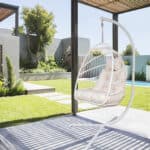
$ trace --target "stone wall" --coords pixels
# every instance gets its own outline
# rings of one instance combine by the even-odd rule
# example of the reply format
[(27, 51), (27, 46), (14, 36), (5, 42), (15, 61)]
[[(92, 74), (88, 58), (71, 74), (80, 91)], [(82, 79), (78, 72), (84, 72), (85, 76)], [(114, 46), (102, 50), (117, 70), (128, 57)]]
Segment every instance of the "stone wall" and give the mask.
[(43, 80), (58, 79), (72, 78), (71, 77), (71, 73), (69, 72), (53, 72), (51, 73), (20, 73), (20, 78), (25, 81), (30, 81)]

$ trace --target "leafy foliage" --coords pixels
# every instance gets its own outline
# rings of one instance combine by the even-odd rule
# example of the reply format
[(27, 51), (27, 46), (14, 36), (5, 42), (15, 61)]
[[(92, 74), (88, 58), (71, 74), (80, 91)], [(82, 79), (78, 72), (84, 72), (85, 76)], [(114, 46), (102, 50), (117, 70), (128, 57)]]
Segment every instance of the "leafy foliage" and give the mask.
[(38, 5), (36, 5), (35, 8), (23, 8), (23, 13), (22, 11), (24, 23), (27, 34), (32, 35), (36, 35), (36, 43), (34, 48), (30, 50), (35, 54), (37, 54), (37, 52), (44, 51), (45, 46), (51, 43), (55, 33), (56, 32), (54, 22), (53, 24), (54, 18), (54, 17), (53, 13), (46, 11), (42, 6)]
[(93, 50), (92, 53), (93, 56), (101, 56), (102, 54), (100, 50)]
[(144, 72), (139, 73), (141, 72), (136, 72), (135, 75), (135, 80), (138, 81), (146, 81), (146, 76)]
[(44, 71), (44, 72), (48, 72), (57, 71), (58, 70), (59, 71), (63, 71), (64, 69), (59, 67), (56, 62), (54, 57), (53, 56), (49, 56), (51, 57), (47, 57), (49, 58), (44, 62), (45, 61), (41, 61), (38, 63), (38, 67), (37, 68)]
[(41, 73), (48, 72), (61, 71), (65, 71), (65, 69), (64, 69), (57, 64), (54, 57), (52, 56), (50, 56), (45, 62), (43, 61), (39, 61), (37, 68), (38, 69), (25, 69), (21, 70), (21, 72), (28, 73)]
[(8, 92), (8, 88), (6, 88), (2, 86), (0, 86), (0, 98), (2, 96), (6, 96)]
[(0, 80), (0, 96), (7, 96), (18, 95), (25, 94), (25, 90), (23, 84), (21, 80), (16, 80), (15, 77), (12, 64), (9, 58), (9, 57), (6, 56), (7, 72), (7, 78), (5, 81), (4, 79)]
[[(25, 34), (24, 26), (19, 26), (18, 29), (18, 33), (21, 34)], [(13, 30), (13, 34), (15, 34), (15, 27)]]
[(150, 65), (150, 59), (147, 63), (147, 65)]
[[(123, 51), (123, 55), (126, 56), (130, 56), (134, 53), (132, 51), (132, 47), (129, 43), (126, 47), (127, 48)], [(140, 54), (139, 53), (136, 49), (135, 54), (136, 56)]]
[(23, 84), (21, 80), (20, 80), (16, 81), (16, 82), (13, 88), (9, 89), (8, 94), (8, 95), (12, 96), (25, 94), (25, 90)]
[(7, 72), (7, 85), (9, 89), (10, 87), (10, 89), (14, 86), (15, 82), (15, 78), (13, 70), (12, 64), (9, 58), (9, 57), (6, 56)]
[(126, 65), (130, 65), (130, 64), (129, 60), (125, 60), (124, 63)]

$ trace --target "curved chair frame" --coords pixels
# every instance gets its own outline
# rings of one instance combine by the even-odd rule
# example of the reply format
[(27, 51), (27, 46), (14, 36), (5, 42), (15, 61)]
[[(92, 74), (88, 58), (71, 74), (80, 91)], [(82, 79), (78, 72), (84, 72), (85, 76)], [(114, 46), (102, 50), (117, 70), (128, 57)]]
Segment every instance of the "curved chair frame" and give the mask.
[[(114, 24), (121, 28), (127, 36), (131, 45), (132, 49), (132, 76), (131, 93), (130, 98), (128, 102), (128, 104), (123, 112), (118, 116), (113, 117), (111, 120), (105, 123), (101, 124), (96, 124), (92, 125), (88, 124), (75, 124), (70, 126), (98, 126), (99, 128), (97, 132), (93, 137), (86, 147), (85, 150), (88, 150), (96, 139), (104, 127), (110, 125), (114, 124), (120, 121), (126, 114), (131, 106), (132, 103), (134, 98), (134, 90), (135, 74), (135, 49), (133, 41), (129, 33), (125, 28), (124, 26), (123, 26), (119, 23), (118, 22), (111, 19), (106, 18), (102, 17), (100, 19), (102, 26), (104, 21), (107, 22)], [(76, 94), (76, 90), (78, 87), (77, 83), (79, 76), (79, 74), (81, 70), (85, 64), (86, 60), (86, 58), (85, 58), (79, 71), (76, 82), (74, 91), (75, 91), (74, 93)], [(112, 60), (112, 70), (113, 68), (113, 64), (114, 60)], [(112, 73), (110, 82), (111, 84), (111, 82), (113, 75)], [(103, 41), (103, 36), (102, 37), (102, 43)], [(102, 35), (103, 35), (103, 31), (102, 30)], [(110, 87), (109, 85), (109, 89), (110, 91)]]

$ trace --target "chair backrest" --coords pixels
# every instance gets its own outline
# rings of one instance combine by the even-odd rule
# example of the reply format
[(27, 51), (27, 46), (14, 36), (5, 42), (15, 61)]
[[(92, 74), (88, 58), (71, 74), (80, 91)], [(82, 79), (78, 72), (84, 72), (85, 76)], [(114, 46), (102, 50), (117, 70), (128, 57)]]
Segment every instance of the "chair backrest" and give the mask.
[[(114, 61), (113, 77), (111, 85), (111, 89), (110, 94), (118, 92), (116, 91), (118, 90), (124, 90), (126, 78), (126, 74), (125, 70), (124, 63), (121, 57), (116, 57), (115, 56)], [(106, 66), (105, 67), (100, 74), (99, 78), (94, 88), (95, 90), (100, 91), (107, 92), (108, 90), (111, 78), (112, 70), (112, 59), (110, 58), (108, 58), (106, 62)]]

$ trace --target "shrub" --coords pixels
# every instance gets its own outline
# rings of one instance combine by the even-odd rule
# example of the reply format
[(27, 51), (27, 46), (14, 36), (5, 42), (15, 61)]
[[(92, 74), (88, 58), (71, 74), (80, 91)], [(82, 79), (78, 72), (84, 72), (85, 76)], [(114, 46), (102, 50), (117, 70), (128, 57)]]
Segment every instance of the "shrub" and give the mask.
[[(132, 47), (129, 43), (129, 45), (127, 45), (125, 50), (123, 52), (123, 56), (131, 56), (133, 52), (132, 51)], [(136, 49), (135, 51), (135, 55), (138, 56), (139, 54), (139, 53)]]
[(25, 90), (23, 84), (21, 80), (17, 80), (16, 81), (15, 76), (13, 72), (13, 67), (11, 62), (9, 58), (7, 57), (6, 56), (7, 71), (7, 80), (0, 81), (0, 96), (5, 96), (10, 95), (10, 96), (14, 95), (18, 95), (25, 94)]
[(147, 63), (147, 65), (150, 65), (150, 59)]
[(44, 70), (44, 72), (50, 72), (56, 70), (64, 70), (64, 69), (58, 66), (56, 62), (54, 57), (52, 56), (50, 56), (45, 62), (41, 61), (38, 63), (38, 69)]
[(9, 89), (2, 86), (0, 88), (0, 97), (5, 96), (9, 95), (8, 94)]
[(96, 50), (96, 49), (92, 51), (92, 55), (95, 56), (101, 56), (102, 54), (100, 50)]
[(39, 60), (38, 65), (36, 69), (21, 69), (20, 72), (27, 73), (42, 73), (47, 72), (62, 71), (66, 71), (64, 68), (60, 67), (61, 66), (57, 63), (56, 62), (54, 57), (52, 56), (51, 56), (45, 61), (40, 61)]
[(9, 57), (6, 56), (7, 72), (7, 78), (8, 88), (12, 88), (14, 86), (15, 82), (15, 78), (13, 70), (13, 67), (11, 62), (9, 58)]
[(25, 94), (25, 89), (21, 80), (18, 80), (14, 86), (14, 87), (10, 89), (8, 95), (12, 96), (16, 95), (20, 95)]
[(39, 68), (35, 69), (21, 69), (20, 72), (23, 73), (44, 73), (44, 70), (42, 69), (37, 69)]
[(0, 83), (0, 89), (3, 85), (3, 82), (1, 80)]
[(126, 65), (130, 65), (130, 64), (129, 60), (125, 60), (124, 63)]
[(146, 76), (144, 72), (140, 73), (140, 72), (137, 73), (136, 71), (135, 76), (135, 80), (140, 81), (146, 81)]

